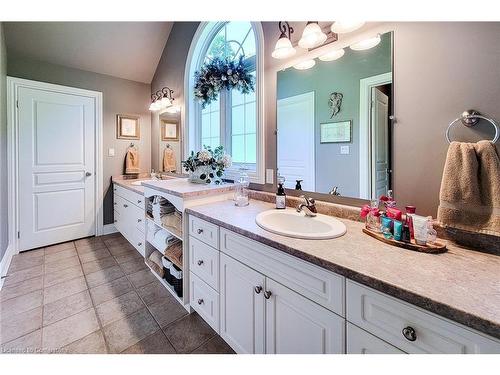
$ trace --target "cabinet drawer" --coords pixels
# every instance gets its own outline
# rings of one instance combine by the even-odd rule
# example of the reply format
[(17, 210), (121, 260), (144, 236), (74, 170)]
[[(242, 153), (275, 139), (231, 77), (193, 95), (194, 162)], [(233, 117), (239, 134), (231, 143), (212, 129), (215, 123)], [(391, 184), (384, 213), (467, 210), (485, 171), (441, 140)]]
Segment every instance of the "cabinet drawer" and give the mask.
[(124, 198), (123, 198), (115, 193), (113, 199), (113, 203), (115, 212), (122, 213), (122, 212), (124, 208), (125, 201)]
[(189, 248), (190, 270), (198, 276), (215, 290), (219, 292), (219, 251), (214, 249), (211, 247), (191, 236), (189, 238)]
[(144, 204), (144, 196), (115, 184), (114, 187), (114, 193), (127, 200), (134, 205), (144, 210), (145, 205)]
[[(358, 326), (400, 349), (409, 353), (500, 353), (500, 342), (428, 312), (415, 306), (383, 294), (372, 289), (348, 280), (347, 285), (347, 319)], [(402, 332), (406, 328), (406, 337)], [(415, 338), (413, 342), (409, 340)]]
[(210, 223), (198, 218), (194, 217), (190, 215), (189, 222), (189, 234), (195, 238), (211, 246), (216, 249), (220, 248), (219, 247), (219, 227), (216, 225)]
[(121, 232), (122, 221), (121, 218), (120, 214), (115, 208), (114, 213), (114, 224), (116, 229), (120, 232)]
[(351, 323), (347, 322), (347, 354), (405, 354), (404, 352), (376, 337)]
[(190, 306), (219, 334), (219, 294), (212, 289), (209, 285), (204, 282), (192, 272), (190, 272)]
[(138, 229), (134, 228), (132, 236), (133, 240), (132, 244), (143, 257), (145, 256), (145, 234)]
[(344, 317), (344, 296), (345, 278), (304, 261), (225, 229), (221, 227), (220, 242), (220, 250), (230, 256), (317, 303)]

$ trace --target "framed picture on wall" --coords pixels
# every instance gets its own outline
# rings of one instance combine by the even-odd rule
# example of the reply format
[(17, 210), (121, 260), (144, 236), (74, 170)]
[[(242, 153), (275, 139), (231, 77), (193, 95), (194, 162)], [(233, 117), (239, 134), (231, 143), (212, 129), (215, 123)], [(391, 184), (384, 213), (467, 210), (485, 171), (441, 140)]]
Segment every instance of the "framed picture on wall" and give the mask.
[(117, 139), (129, 139), (140, 140), (140, 116), (117, 114)]
[(163, 120), (162, 118), (161, 123), (161, 137), (162, 141), (178, 141), (179, 139), (179, 122), (171, 120)]
[(352, 142), (352, 120), (345, 121), (336, 122), (320, 123), (320, 143), (348, 143)]

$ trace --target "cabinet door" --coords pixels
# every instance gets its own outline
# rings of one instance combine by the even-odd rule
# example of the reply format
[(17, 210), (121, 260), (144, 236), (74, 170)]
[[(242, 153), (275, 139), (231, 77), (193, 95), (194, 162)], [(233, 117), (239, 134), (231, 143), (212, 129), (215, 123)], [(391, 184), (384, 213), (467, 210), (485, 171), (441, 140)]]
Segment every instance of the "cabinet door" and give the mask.
[(251, 269), (239, 262), (221, 253), (220, 260), (220, 336), (238, 353), (253, 353), (260, 354), (264, 353), (264, 343), (265, 339), (264, 330), (265, 307), (264, 300), (264, 292), (265, 276)]
[(404, 354), (404, 352), (376, 337), (356, 326), (348, 322), (347, 323), (347, 354)]
[(345, 331), (345, 320), (341, 317), (272, 280), (268, 278), (266, 282), (266, 305), (266, 353), (281, 354), (302, 354), (344, 353)]

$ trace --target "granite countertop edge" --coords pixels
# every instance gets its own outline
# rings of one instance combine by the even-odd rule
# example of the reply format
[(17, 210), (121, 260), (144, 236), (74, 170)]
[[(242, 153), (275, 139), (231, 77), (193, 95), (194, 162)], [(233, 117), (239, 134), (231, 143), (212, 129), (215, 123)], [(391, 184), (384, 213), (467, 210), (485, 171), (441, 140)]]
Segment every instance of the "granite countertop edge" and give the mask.
[(212, 187), (206, 190), (199, 190), (191, 192), (186, 192), (182, 193), (175, 190), (171, 189), (161, 186), (155, 184), (145, 183), (141, 185), (144, 186), (142, 187), (153, 189), (182, 198), (186, 198), (198, 196), (207, 196), (219, 194), (228, 192), (234, 189), (233, 185), (228, 185), (226, 186), (222, 185), (216, 188)]
[(123, 180), (117, 179), (113, 179), (112, 182), (124, 188), (144, 196), (144, 190), (143, 185), (132, 185), (131, 182), (139, 181), (142, 179), (140, 178), (138, 179)]
[(257, 234), (204, 214), (187, 207), (186, 213), (215, 224), (263, 244), (274, 248), (333, 272), (346, 277), (349, 279), (372, 288), (390, 296), (394, 297), (431, 312), (493, 337), (500, 339), (500, 326), (496, 323), (440, 302), (420, 295), (397, 286), (348, 268), (293, 248)]

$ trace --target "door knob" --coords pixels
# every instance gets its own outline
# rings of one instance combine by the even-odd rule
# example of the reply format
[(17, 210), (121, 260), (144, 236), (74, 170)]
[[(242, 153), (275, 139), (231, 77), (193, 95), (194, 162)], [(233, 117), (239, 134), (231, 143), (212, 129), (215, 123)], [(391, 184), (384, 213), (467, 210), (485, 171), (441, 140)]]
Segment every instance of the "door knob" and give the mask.
[(90, 172), (86, 172), (85, 175), (86, 176), (88, 177), (92, 175), (92, 173)]
[(416, 332), (414, 328), (410, 326), (403, 328), (402, 333), (405, 338), (409, 341), (416, 341), (417, 337)]
[(266, 291), (264, 292), (264, 296), (266, 299), (270, 299), (270, 298), (272, 294), (272, 292), (270, 291)]

